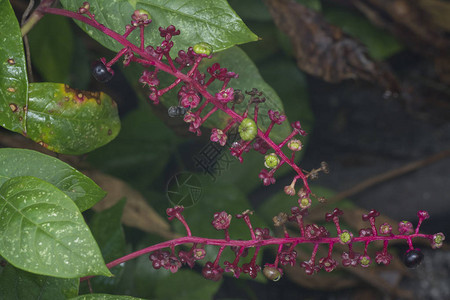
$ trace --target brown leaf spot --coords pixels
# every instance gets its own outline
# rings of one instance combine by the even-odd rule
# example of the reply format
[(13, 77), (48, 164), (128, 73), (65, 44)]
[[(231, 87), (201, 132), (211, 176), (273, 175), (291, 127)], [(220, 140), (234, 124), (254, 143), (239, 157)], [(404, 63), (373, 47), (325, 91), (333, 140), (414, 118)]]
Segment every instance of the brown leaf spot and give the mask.
[(108, 135), (112, 135), (112, 130), (110, 128), (108, 131)]
[(12, 103), (10, 103), (9, 106), (12, 111), (12, 112), (16, 112), (18, 110), (18, 106), (16, 104)]
[(12, 87), (8, 87), (7, 90), (8, 92), (13, 93), (17, 90), (16, 89)]
[(11, 65), (15, 65), (16, 62), (15, 61), (13, 58), (9, 58), (7, 61), (8, 64)]
[(82, 102), (89, 98), (99, 99), (100, 95), (100, 92), (95, 92), (80, 90), (72, 88), (67, 85), (65, 85), (65, 93), (74, 95), (74, 101)]

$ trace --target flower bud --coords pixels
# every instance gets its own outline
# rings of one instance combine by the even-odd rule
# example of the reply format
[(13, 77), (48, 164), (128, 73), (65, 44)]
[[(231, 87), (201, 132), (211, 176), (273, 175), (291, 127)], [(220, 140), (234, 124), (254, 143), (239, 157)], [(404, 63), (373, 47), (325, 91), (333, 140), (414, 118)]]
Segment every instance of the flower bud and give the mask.
[(292, 151), (298, 151), (302, 150), (302, 144), (300, 140), (296, 139), (291, 139), (288, 143), (288, 148)]
[(276, 154), (274, 153), (272, 153), (265, 156), (265, 162), (264, 164), (266, 168), (272, 169), (276, 167), (277, 167), (280, 162), (280, 160)]
[(339, 235), (340, 243), (343, 244), (348, 244), (352, 241), (353, 237), (353, 234), (347, 230), (343, 230)]

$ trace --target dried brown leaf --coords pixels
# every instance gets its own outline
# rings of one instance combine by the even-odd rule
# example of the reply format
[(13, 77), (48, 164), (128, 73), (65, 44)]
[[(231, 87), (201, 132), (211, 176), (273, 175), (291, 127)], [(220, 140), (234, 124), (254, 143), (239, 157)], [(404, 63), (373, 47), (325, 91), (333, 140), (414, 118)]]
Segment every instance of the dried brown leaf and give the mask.
[(265, 0), (276, 25), (289, 37), (294, 49), (298, 67), (312, 75), (320, 77), (329, 82), (336, 83), (348, 79), (361, 79), (379, 84), (387, 90), (393, 93), (399, 93), (398, 84), (396, 78), (384, 64), (373, 61), (369, 56), (366, 47), (358, 41), (343, 33), (341, 29), (329, 24), (319, 13), (290, 0)]

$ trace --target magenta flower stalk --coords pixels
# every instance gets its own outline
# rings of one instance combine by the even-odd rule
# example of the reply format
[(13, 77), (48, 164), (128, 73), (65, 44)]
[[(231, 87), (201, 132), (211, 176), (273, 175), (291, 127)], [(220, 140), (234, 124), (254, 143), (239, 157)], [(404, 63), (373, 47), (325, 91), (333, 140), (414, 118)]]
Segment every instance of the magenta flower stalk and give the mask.
[[(265, 264), (270, 271), (262, 272), (278, 280), (282, 273), (279, 265), (288, 265), (295, 266), (297, 262), (297, 253), (294, 248), (300, 244), (312, 244), (314, 248), (309, 260), (298, 263), (310, 275), (323, 270), (329, 273), (338, 266), (338, 262), (332, 258), (333, 247), (335, 243), (348, 244), (348, 251), (342, 253), (341, 266), (346, 267), (368, 267), (372, 261), (367, 252), (368, 245), (375, 241), (383, 241), (383, 249), (375, 253), (375, 262), (379, 264), (389, 264), (393, 257), (388, 251), (388, 245), (390, 240), (406, 240), (409, 247), (404, 259), (413, 254), (415, 258), (424, 256), (419, 249), (413, 248), (412, 239), (423, 238), (429, 240), (433, 248), (442, 247), (445, 237), (442, 233), (432, 234), (419, 233), (420, 226), (425, 219), (423, 210), (418, 213), (419, 222), (414, 233), (410, 234), (395, 234), (385, 235), (369, 230), (364, 229), (360, 230), (360, 236), (342, 235), (346, 231), (340, 229), (339, 220), (342, 211), (335, 209), (330, 213), (326, 214), (325, 219), (333, 221), (335, 225), (337, 236), (333, 237), (324, 227), (313, 224), (303, 225), (303, 218), (306, 210), (301, 210), (293, 206), (291, 215), (282, 219), (299, 225), (304, 233), (299, 237), (292, 237), (286, 232), (284, 237), (275, 237), (270, 235), (268, 229), (252, 228), (249, 210), (235, 216), (238, 219), (242, 219), (249, 229), (250, 235), (249, 240), (234, 240), (230, 238), (228, 231), (232, 218), (227, 212), (215, 213), (211, 225), (217, 230), (224, 230), (226, 236), (222, 239), (191, 236), (189, 230), (187, 236), (160, 243), (129, 254), (107, 264), (108, 269), (143, 255), (148, 254), (154, 268), (164, 268), (175, 273), (183, 263), (192, 268), (195, 261), (203, 259), (206, 253), (203, 246), (208, 245), (218, 246), (219, 250), (215, 260), (208, 262), (204, 265), (202, 274), (205, 278), (213, 280), (220, 280), (224, 272), (230, 272), (236, 279), (243, 273), (255, 278), (261, 267), (255, 264), (261, 247), (277, 245), (277, 254), (273, 264)], [(238, 249), (233, 263), (225, 261), (222, 268), (220, 260), (223, 252), (227, 247)], [(176, 219), (186, 225), (185, 219), (181, 216), (182, 208), (178, 206), (168, 215), (170, 220)], [(250, 262), (240, 265), (240, 261), (246, 249), (256, 248)], [(321, 244), (328, 245), (328, 252), (326, 257), (317, 258), (318, 249)], [(353, 251), (354, 243), (361, 243), (365, 245), (363, 254)], [(363, 219), (371, 218), (374, 224), (378, 212), (371, 210), (368, 215), (362, 215)], [(179, 250), (177, 255), (175, 250), (176, 246), (193, 244), (190, 251)], [(416, 267), (421, 260), (405, 263), (410, 267)], [(81, 282), (92, 277), (81, 278)], [(275, 225), (281, 226), (278, 219)], [(401, 222), (399, 226), (399, 233), (401, 230)], [(274, 272), (280, 275), (274, 277)], [(166, 248), (171, 251), (162, 251)], [(385, 222), (380, 226), (386, 226)]]
[[(160, 243), (132, 253), (108, 263), (106, 267), (111, 268), (142, 255), (148, 255), (153, 267), (157, 269), (163, 268), (176, 273), (182, 265), (194, 266), (196, 261), (204, 258), (206, 254), (205, 244), (219, 247), (215, 260), (206, 262), (201, 272), (206, 279), (220, 280), (225, 272), (230, 272), (237, 278), (243, 273), (255, 278), (262, 268), (256, 264), (261, 247), (276, 246), (277, 253), (274, 263), (265, 265), (262, 272), (267, 278), (277, 281), (283, 273), (279, 265), (297, 265), (297, 253), (294, 248), (300, 244), (313, 244), (313, 249), (310, 260), (298, 263), (309, 274), (314, 274), (322, 269), (329, 273), (337, 267), (338, 262), (331, 257), (335, 243), (348, 245), (348, 252), (341, 253), (341, 266), (366, 267), (372, 263), (367, 253), (367, 246), (374, 241), (383, 241), (383, 249), (375, 254), (375, 262), (379, 264), (389, 264), (393, 256), (388, 252), (389, 240), (406, 240), (409, 248), (405, 256), (405, 264), (409, 267), (415, 267), (421, 262), (423, 255), (420, 250), (413, 247), (412, 239), (423, 238), (430, 240), (432, 248), (440, 248), (446, 238), (441, 232), (433, 235), (420, 233), (419, 229), (423, 221), (430, 216), (424, 210), (418, 213), (419, 222), (415, 230), (411, 222), (403, 221), (398, 224), (398, 234), (392, 233), (392, 225), (385, 223), (376, 228), (376, 217), (380, 214), (373, 210), (362, 216), (363, 220), (369, 221), (371, 227), (361, 229), (358, 237), (349, 231), (340, 229), (339, 217), (344, 213), (337, 208), (325, 215), (325, 220), (334, 223), (336, 230), (336, 237), (323, 227), (316, 224), (305, 224), (305, 220), (311, 201), (312, 194), (307, 181), (308, 177), (316, 177), (319, 171), (327, 172), (326, 164), (305, 174), (295, 162), (295, 154), (302, 149), (302, 143), (295, 137), (307, 135), (299, 121), (291, 123), (292, 131), (281, 143), (277, 144), (269, 137), (272, 128), (286, 121), (286, 116), (279, 112), (269, 110), (268, 115), (271, 121), (269, 126), (264, 132), (257, 126), (259, 111), (258, 105), (266, 100), (256, 88), (243, 93), (228, 86), (229, 82), (239, 76), (216, 63), (207, 68), (208, 78), (197, 69), (203, 59), (211, 57), (212, 49), (207, 43), (199, 43), (185, 51), (181, 50), (175, 58), (170, 54), (173, 44), (172, 37), (181, 34), (173, 25), (158, 29), (163, 40), (159, 46), (145, 46), (144, 31), (152, 22), (150, 14), (142, 10), (136, 10), (131, 17), (131, 24), (127, 25), (122, 35), (99, 23), (91, 12), (89, 3), (85, 2), (76, 13), (43, 5), (37, 8), (38, 12), (62, 15), (81, 21), (95, 28), (124, 46), (109, 63), (103, 58), (94, 64), (93, 76), (100, 81), (105, 82), (111, 79), (113, 72), (111, 66), (123, 57), (124, 66), (128, 66), (132, 61), (146, 67), (138, 81), (149, 88), (149, 101), (158, 105), (160, 97), (169, 91), (178, 87), (179, 111), (183, 111), (183, 120), (189, 124), (189, 131), (201, 135), (200, 126), (217, 111), (224, 111), (231, 119), (225, 128), (213, 128), (210, 140), (225, 145), (227, 139), (226, 134), (234, 125), (238, 125), (239, 134), (241, 139), (234, 143), (230, 150), (232, 155), (243, 161), (242, 155), (252, 149), (264, 154), (264, 167), (258, 175), (265, 186), (275, 183), (274, 173), (284, 164), (289, 165), (296, 173), (290, 185), (284, 188), (287, 195), (296, 195), (295, 185), (300, 178), (304, 186), (298, 190), (298, 207), (291, 208), (291, 215), (280, 213), (274, 220), (275, 226), (284, 226), (284, 237), (272, 237), (267, 228), (253, 228), (248, 210), (235, 216), (244, 221), (250, 232), (249, 240), (233, 240), (228, 230), (232, 219), (231, 215), (225, 212), (219, 212), (213, 215), (212, 225), (215, 229), (224, 231), (224, 238), (220, 239), (193, 236), (187, 222), (182, 214), (184, 207), (178, 206), (166, 210), (169, 220), (176, 219), (184, 225), (186, 236)], [(161, 71), (167, 73), (175, 77), (174, 82), (160, 89), (158, 75)], [(236, 256), (233, 262), (221, 262), (222, 253), (228, 247), (235, 249)], [(285, 222), (293, 222), (299, 227), (300, 237), (291, 237), (285, 227)], [(223, 82), (221, 89), (213, 95), (207, 91), (208, 86), (216, 80)], [(246, 110), (241, 115), (235, 111), (235, 107), (244, 101), (245, 95), (250, 97)], [(139, 27), (140, 45), (135, 45), (126, 38)], [(251, 248), (255, 249), (253, 256), (249, 263), (240, 264), (241, 257)], [(318, 250), (321, 244), (328, 245), (327, 257), (317, 258)], [(364, 253), (358, 253), (353, 250), (354, 243), (364, 243)], [(190, 251), (176, 249), (181, 245), (192, 245)], [(249, 119), (249, 108), (254, 105), (254, 117)], [(286, 146), (291, 153), (290, 158), (281, 150)], [(212, 104), (212, 109), (207, 108), (207, 104)], [(168, 63), (163, 62), (164, 57)], [(90, 279), (85, 277), (80, 280)]]
[[(106, 71), (110, 76), (99, 78), (103, 82), (108, 80), (114, 75), (111, 66), (123, 57), (125, 67), (132, 62), (138, 63), (147, 68), (143, 73), (139, 81), (148, 87), (150, 92), (149, 97), (150, 102), (158, 105), (160, 97), (169, 91), (180, 86), (179, 96), (180, 106), (187, 108), (188, 112), (183, 119), (189, 124), (189, 131), (201, 136), (200, 126), (212, 115), (219, 110), (225, 112), (232, 120), (224, 129), (214, 128), (211, 139), (225, 146), (226, 132), (235, 124), (239, 124), (239, 129), (241, 140), (231, 147), (231, 153), (243, 162), (242, 154), (251, 149), (252, 145), (255, 150), (262, 152), (271, 148), (275, 157), (279, 160), (278, 164), (269, 167), (270, 171), (259, 176), (266, 185), (275, 183), (274, 174), (283, 163), (289, 165), (297, 174), (294, 178), (302, 180), (306, 198), (311, 193), (306, 176), (298, 165), (294, 162), (295, 154), (295, 149), (290, 158), (281, 149), (297, 135), (304, 136), (305, 132), (298, 121), (292, 123), (293, 130), (281, 143), (277, 144), (268, 136), (275, 125), (279, 125), (286, 121), (286, 116), (278, 111), (269, 110), (268, 115), (271, 121), (269, 126), (264, 132), (257, 127), (259, 111), (258, 104), (265, 101), (263, 94), (255, 89), (245, 93), (250, 96), (249, 105), (254, 105), (254, 113), (253, 122), (247, 117), (249, 106), (242, 115), (235, 111), (235, 105), (242, 102), (244, 96), (241, 92), (227, 86), (233, 78), (237, 78), (238, 74), (221, 67), (219, 63), (215, 63), (207, 69), (208, 77), (197, 69), (203, 59), (211, 57), (212, 49), (207, 43), (198, 43), (186, 51), (180, 50), (176, 59), (171, 56), (170, 51), (173, 46), (172, 37), (181, 34), (173, 25), (158, 29), (163, 40), (158, 47), (148, 46), (144, 48), (144, 31), (151, 23), (151, 17), (149, 13), (143, 10), (136, 10), (132, 16), (131, 24), (126, 26), (124, 34), (120, 34), (99, 23), (91, 12), (89, 3), (85, 2), (77, 12), (43, 6), (36, 8), (41, 13), (48, 13), (66, 16), (80, 21), (93, 27), (122, 44), (124, 48), (110, 61), (106, 62), (104, 58), (100, 60), (100, 69), (103, 65)], [(165, 87), (159, 89), (158, 73), (162, 71), (169, 74), (175, 78), (173, 82)], [(207, 90), (208, 86), (216, 80), (223, 81), (222, 88), (212, 96)], [(127, 39), (131, 32), (139, 28), (140, 35), (140, 45), (136, 46)], [(214, 106), (202, 116), (200, 115), (210, 103)], [(163, 58), (167, 59), (167, 63), (163, 62)], [(184, 68), (188, 71), (183, 73)], [(195, 110), (202, 103), (201, 107)]]

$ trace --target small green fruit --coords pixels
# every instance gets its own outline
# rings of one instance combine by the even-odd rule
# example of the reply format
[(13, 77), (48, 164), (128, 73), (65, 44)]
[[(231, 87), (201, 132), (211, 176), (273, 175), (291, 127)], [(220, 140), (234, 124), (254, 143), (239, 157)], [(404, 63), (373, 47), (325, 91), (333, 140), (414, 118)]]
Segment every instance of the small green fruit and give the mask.
[(242, 140), (246, 141), (250, 141), (254, 139), (256, 137), (257, 133), (257, 128), (256, 124), (253, 119), (247, 118), (245, 118), (241, 123), (238, 130)]
[(213, 50), (211, 45), (205, 42), (201, 42), (193, 46), (193, 50), (196, 54), (200, 54), (209, 55), (211, 54)]

